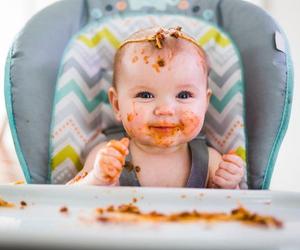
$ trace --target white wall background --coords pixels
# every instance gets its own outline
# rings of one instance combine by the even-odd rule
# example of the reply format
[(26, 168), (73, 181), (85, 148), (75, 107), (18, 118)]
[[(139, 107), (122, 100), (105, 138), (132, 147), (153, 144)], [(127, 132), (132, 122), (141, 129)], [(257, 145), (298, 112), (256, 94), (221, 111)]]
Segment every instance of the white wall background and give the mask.
[[(294, 96), (290, 124), (278, 156), (271, 184), (270, 189), (275, 190), (300, 191), (300, 183), (298, 179), (300, 175), (300, 153), (298, 153), (298, 147), (300, 150), (300, 88), (298, 84), (299, 80), (300, 66), (300, 31), (298, 27), (300, 22), (300, 1), (288, 0), (253, 0), (251, 1), (265, 9), (275, 18), (285, 31), (290, 42), (292, 56), (294, 61), (295, 77)], [(42, 8), (56, 1), (57, 0), (12, 0), (8, 1), (0, 1), (0, 90), (0, 183), (17, 180), (23, 178), (15, 153), (9, 129), (6, 122), (6, 114), (4, 102), (3, 85), (5, 60), (7, 53), (15, 35), (19, 32), (29, 18)], [(1, 140), (1, 128), (3, 132), (3, 136)]]

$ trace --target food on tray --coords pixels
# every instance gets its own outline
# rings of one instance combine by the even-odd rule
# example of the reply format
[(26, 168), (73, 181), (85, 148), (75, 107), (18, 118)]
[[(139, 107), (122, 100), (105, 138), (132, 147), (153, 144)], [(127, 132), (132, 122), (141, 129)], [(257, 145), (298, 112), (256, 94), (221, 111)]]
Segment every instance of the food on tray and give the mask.
[(106, 208), (96, 208), (96, 217), (97, 221), (106, 223), (135, 222), (176, 222), (187, 223), (200, 221), (213, 222), (239, 222), (250, 225), (254, 226), (258, 226), (266, 228), (283, 228), (283, 223), (279, 220), (274, 217), (270, 216), (265, 216), (254, 213), (241, 206), (233, 210), (229, 213), (225, 213), (201, 212), (194, 210), (190, 212), (186, 211), (177, 213), (165, 214), (154, 211), (146, 213), (141, 212), (139, 208), (131, 203), (127, 204), (123, 204), (118, 206), (110, 206)]
[(15, 205), (15, 204), (8, 202), (4, 200), (0, 197), (0, 207), (14, 207)]
[(64, 207), (61, 207), (59, 211), (62, 213), (68, 213), (69, 210), (68, 209), (66, 206), (62, 206)]
[(10, 184), (15, 185), (25, 184), (24, 180), (19, 180), (15, 181), (10, 183)]
[(26, 207), (27, 205), (27, 203), (26, 202), (22, 200), (21, 202), (20, 200), (20, 208), (22, 209)]

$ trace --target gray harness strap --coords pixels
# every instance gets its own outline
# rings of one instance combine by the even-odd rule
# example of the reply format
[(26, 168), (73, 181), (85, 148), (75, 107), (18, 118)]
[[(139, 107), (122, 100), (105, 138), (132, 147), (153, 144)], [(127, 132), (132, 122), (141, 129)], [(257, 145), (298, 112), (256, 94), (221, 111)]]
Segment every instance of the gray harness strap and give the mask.
[[(198, 136), (189, 143), (189, 148), (191, 153), (192, 159), (192, 164), (190, 174), (187, 183), (186, 187), (193, 188), (205, 188), (206, 181), (208, 172), (208, 149), (205, 138), (202, 134)], [(135, 169), (131, 162), (132, 162), (131, 153), (126, 157), (125, 167), (123, 169), (119, 179), (120, 186), (141, 186), (139, 182), (136, 174)], [(122, 128), (118, 127), (114, 128), (104, 131), (108, 141), (114, 139), (118, 140), (125, 136), (127, 136), (125, 130)]]

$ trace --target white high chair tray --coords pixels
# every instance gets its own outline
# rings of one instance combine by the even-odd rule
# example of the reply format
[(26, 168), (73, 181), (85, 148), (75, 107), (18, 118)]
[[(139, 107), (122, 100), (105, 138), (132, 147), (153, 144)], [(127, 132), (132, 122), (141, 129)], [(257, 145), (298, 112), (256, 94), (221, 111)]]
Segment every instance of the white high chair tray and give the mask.
[[(279, 249), (298, 249), (300, 245), (300, 193), (269, 191), (261, 191), (193, 189), (155, 188), (108, 187), (44, 185), (0, 185), (0, 198), (17, 205), (13, 208), (0, 207), (0, 248), (4, 250), (8, 247), (22, 249), (35, 247), (39, 249), (47, 248), (90, 249), (208, 249)], [(96, 220), (93, 213), (95, 208), (132, 202), (134, 197), (138, 200), (136, 204), (143, 212), (155, 211), (164, 213), (196, 210), (203, 212), (229, 212), (241, 204), (251, 211), (264, 215), (271, 215), (283, 221), (284, 225), (283, 229), (267, 229), (255, 227), (235, 222), (219, 222), (212, 224), (201, 222), (188, 224), (176, 223), (143, 223), (131, 225), (101, 223)], [(63, 206), (67, 207), (69, 212), (65, 214), (59, 211)], [(20, 201), (25, 201), (28, 205), (21, 210)]]

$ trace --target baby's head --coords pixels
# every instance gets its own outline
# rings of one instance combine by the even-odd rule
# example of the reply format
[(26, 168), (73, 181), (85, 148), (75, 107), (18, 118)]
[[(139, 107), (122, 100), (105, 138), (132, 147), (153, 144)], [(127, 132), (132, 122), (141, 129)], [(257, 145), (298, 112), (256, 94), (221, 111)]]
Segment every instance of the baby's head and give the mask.
[(162, 147), (172, 147), (190, 141), (199, 133), (202, 128), (211, 93), (207, 85), (208, 67), (204, 51), (192, 38), (181, 32), (180, 28), (173, 29), (149, 28), (135, 33), (125, 40), (115, 55), (113, 86), (109, 91), (109, 98), (117, 118), (123, 125), (129, 136), (140, 144)]

